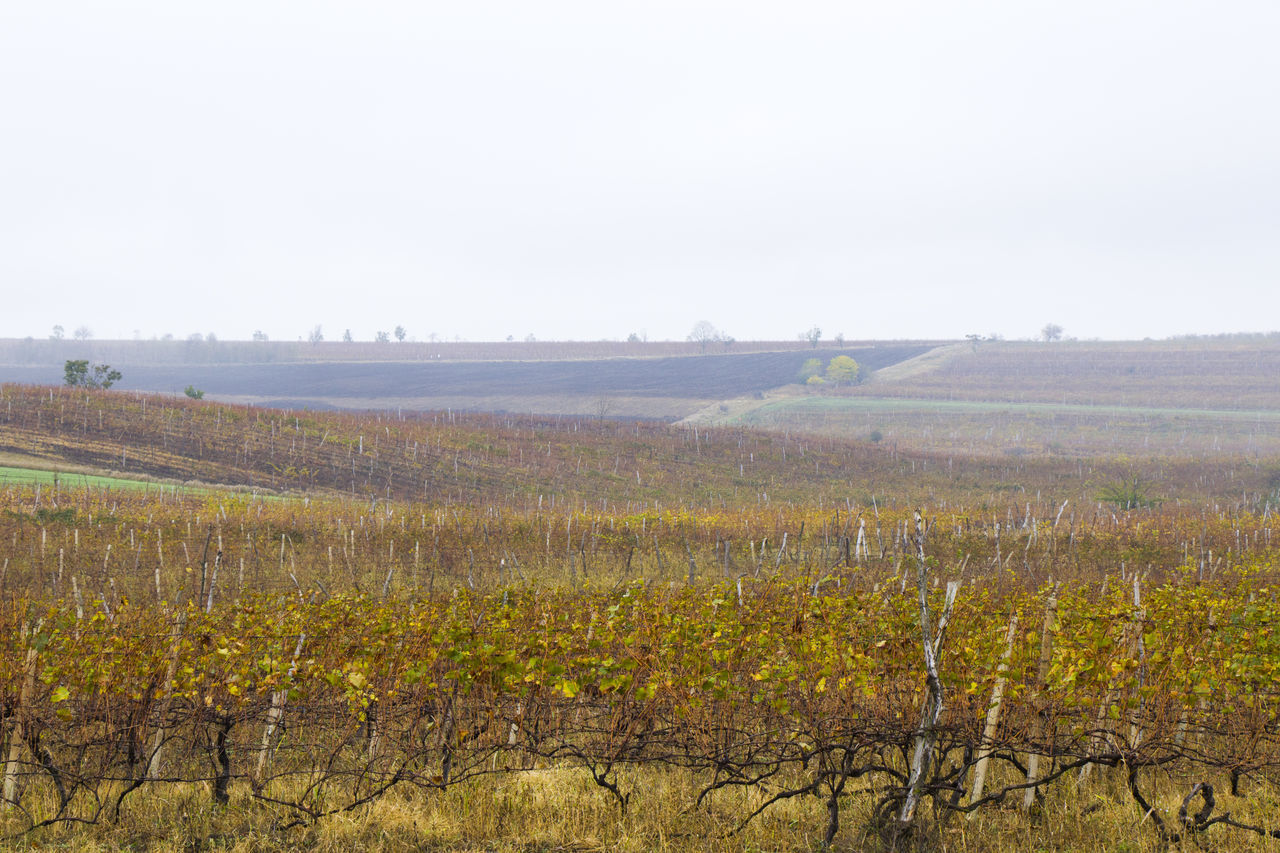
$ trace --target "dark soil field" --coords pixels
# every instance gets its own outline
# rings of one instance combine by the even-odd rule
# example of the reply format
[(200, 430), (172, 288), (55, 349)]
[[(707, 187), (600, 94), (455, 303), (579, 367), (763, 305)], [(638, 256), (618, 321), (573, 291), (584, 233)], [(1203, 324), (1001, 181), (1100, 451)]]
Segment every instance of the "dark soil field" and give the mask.
[[(929, 350), (929, 344), (887, 344), (835, 350), (806, 348), (767, 352), (715, 353), (669, 357), (572, 359), (521, 361), (346, 361), (249, 364), (199, 364), (171, 365), (114, 363), (125, 375), (117, 386), (121, 389), (180, 394), (189, 384), (205, 392), (208, 398), (296, 408), (353, 408), (464, 409), (587, 414), (666, 418), (683, 416), (718, 400), (751, 395), (794, 382), (804, 360), (816, 357), (827, 360), (840, 353), (852, 356), (868, 371), (898, 363)], [(61, 379), (61, 365), (0, 367), (0, 381), (56, 385)]]

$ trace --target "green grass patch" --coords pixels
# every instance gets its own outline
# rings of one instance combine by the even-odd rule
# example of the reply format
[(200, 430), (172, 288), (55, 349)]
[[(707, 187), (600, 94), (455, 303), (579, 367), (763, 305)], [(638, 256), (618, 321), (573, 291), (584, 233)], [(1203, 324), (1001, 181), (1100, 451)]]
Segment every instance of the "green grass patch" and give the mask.
[(1027, 403), (882, 397), (814, 397), (810, 398), (781, 400), (763, 404), (729, 421), (755, 422), (760, 415), (783, 416), (789, 413), (808, 414), (847, 412), (885, 412), (998, 413), (1155, 416), (1171, 416), (1191, 419), (1280, 420), (1280, 410), (1223, 410), (1047, 403)]
[[(69, 472), (61, 472), (30, 468), (0, 466), (0, 484), (29, 485), (56, 485), (68, 489), (83, 488), (120, 489), (138, 491), (149, 491), (173, 494), (217, 494), (232, 491), (249, 491), (243, 488), (228, 486), (198, 486)], [(263, 495), (255, 493), (264, 500), (285, 500), (279, 495)]]
[(0, 482), (24, 485), (41, 484), (57, 484), (68, 487), (84, 487), (139, 489), (164, 489), (174, 491), (186, 488), (171, 484), (162, 484), (146, 481), (77, 473), (58, 472), (28, 468), (0, 467)]

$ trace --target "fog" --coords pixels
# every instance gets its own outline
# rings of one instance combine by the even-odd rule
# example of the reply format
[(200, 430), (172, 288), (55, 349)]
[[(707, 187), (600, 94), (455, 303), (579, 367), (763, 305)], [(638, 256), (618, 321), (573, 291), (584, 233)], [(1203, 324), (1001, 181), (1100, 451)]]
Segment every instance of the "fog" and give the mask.
[(850, 338), (1033, 337), (1048, 321), (1081, 338), (1134, 338), (1276, 328), (1280, 310), (1280, 125), (1278, 117), (1280, 6), (1265, 2), (662, 3), (289, 3), (7, 3), (0, 23), (0, 337), (48, 336), (55, 324), (111, 339), (214, 332), (221, 339), (304, 337), (318, 325), (327, 339), (368, 339), (399, 324), (415, 339), (683, 339), (700, 319), (738, 338), (792, 338), (812, 325)]

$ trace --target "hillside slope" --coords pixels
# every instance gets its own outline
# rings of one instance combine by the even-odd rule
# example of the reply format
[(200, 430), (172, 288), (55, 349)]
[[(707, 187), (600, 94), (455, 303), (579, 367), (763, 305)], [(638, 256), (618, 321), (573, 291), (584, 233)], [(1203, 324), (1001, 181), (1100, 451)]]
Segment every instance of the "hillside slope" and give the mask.
[[(907, 501), (936, 501), (938, 494), (986, 499), (992, 482), (1030, 494), (1091, 495), (1099, 485), (1129, 476), (1126, 460), (1098, 460), (1084, 466), (1073, 460), (948, 455), (895, 449), (887, 443), (731, 428), (710, 429), (594, 419), (476, 414), (295, 413), (141, 394), (0, 384), (0, 455), (5, 465), (145, 476), (289, 492), (469, 504), (497, 499), (524, 502), (569, 500), (581, 509), (610, 506), (753, 505), (765, 509), (776, 503), (869, 502), (875, 494)], [(1233, 494), (1275, 489), (1270, 467), (1244, 466), (1229, 458), (1207, 478), (1213, 460), (1198, 459), (1147, 464), (1148, 474), (1181, 494)]]
[[(682, 417), (717, 400), (753, 395), (794, 381), (803, 361), (815, 357), (826, 359), (846, 353), (871, 369), (889, 366), (929, 350), (930, 344), (877, 344), (839, 349), (795, 349), (760, 352), (722, 352), (671, 357), (639, 358), (634, 357), (516, 361), (347, 361), (244, 364), (115, 364), (124, 374), (120, 389), (179, 394), (188, 384), (204, 391), (210, 399), (294, 408), (316, 408), (498, 411), (636, 417), (669, 420)], [(62, 381), (60, 366), (0, 366), (0, 381), (52, 384)]]
[(704, 409), (686, 423), (742, 425), (885, 440), (900, 446), (945, 452), (1087, 456), (1114, 454), (1189, 456), (1240, 455), (1260, 459), (1280, 452), (1280, 336), (1170, 341), (1018, 343), (989, 342), (941, 347), (883, 369), (859, 386), (844, 389), (792, 387), (757, 399), (744, 398)]

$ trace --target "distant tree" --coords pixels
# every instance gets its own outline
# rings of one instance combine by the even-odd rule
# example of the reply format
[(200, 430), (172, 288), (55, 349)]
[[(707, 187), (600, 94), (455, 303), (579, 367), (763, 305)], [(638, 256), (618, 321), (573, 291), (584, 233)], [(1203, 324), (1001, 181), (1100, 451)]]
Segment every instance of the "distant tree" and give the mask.
[(883, 439), (883, 435), (881, 431), (877, 429), (873, 429), (869, 435), (869, 439), (874, 443), (879, 443)]
[(514, 342), (515, 340), (514, 335), (510, 334), (504, 339), (508, 342)]
[(78, 340), (88, 340), (93, 337), (93, 333), (90, 327), (86, 325), (81, 325), (76, 328), (73, 334), (74, 338)]
[(212, 344), (217, 342), (217, 337), (214, 332), (210, 332), (205, 335), (205, 341)]
[(856, 382), (860, 368), (859, 364), (850, 356), (840, 355), (831, 359), (826, 369), (826, 379), (836, 385), (849, 385)]
[(843, 347), (845, 342), (845, 337), (843, 332), (837, 332), (834, 336), (834, 341), (838, 347)]
[(827, 383), (825, 379), (821, 374), (816, 374), (809, 377), (804, 381), (806, 385), (814, 386)]
[(269, 340), (267, 334), (260, 330), (255, 330), (252, 334), (252, 340), (256, 342), (265, 342)]
[(627, 343), (637, 343), (641, 342), (640, 336), (635, 332), (631, 332), (627, 338)]
[(1044, 326), (1040, 332), (1042, 339), (1046, 342), (1052, 342), (1061, 339), (1064, 331), (1061, 325), (1054, 323), (1049, 323)]
[(821, 339), (821, 329), (815, 325), (801, 334), (802, 339), (807, 340), (810, 344), (812, 348), (816, 348)]
[(524, 338), (524, 342), (529, 343), (533, 343), (537, 341), (536, 337), (532, 333), (528, 333)]
[(979, 344), (984, 340), (983, 336), (979, 334), (968, 334), (964, 337), (970, 342), (972, 350), (976, 352)]
[(349, 328), (345, 329), (341, 340), (345, 343), (353, 343), (353, 337), (351, 332)]
[(723, 335), (720, 340), (723, 345), (725, 350), (728, 351), (736, 341), (735, 337), (728, 335)]
[(161, 337), (161, 341), (173, 341), (174, 337), (173, 333), (169, 332), (165, 332)]
[(324, 340), (321, 324), (317, 324), (308, 334), (308, 341), (312, 344), (318, 344)]
[(816, 376), (821, 378), (823, 367), (821, 360), (817, 358), (810, 358), (805, 361), (798, 372), (798, 381), (802, 383), (806, 383), (812, 378)]
[(65, 332), (63, 325), (54, 325), (52, 328), (52, 333), (50, 336), (50, 340), (63, 340)]
[(197, 332), (193, 332), (187, 336), (187, 341), (191, 343), (198, 343), (203, 342), (204, 338), (202, 333)]
[(64, 365), (64, 384), (71, 387), (107, 389), (122, 378), (120, 371), (112, 369), (108, 364), (94, 364), (91, 369), (88, 360), (67, 360)]
[(721, 340), (723, 334), (716, 327), (706, 320), (699, 320), (694, 326), (687, 339), (688, 341), (698, 343), (702, 352), (705, 352), (710, 343)]
[(87, 383), (89, 372), (89, 363), (87, 359), (83, 360), (69, 360), (64, 361), (64, 384), (71, 387), (84, 387)]
[(405, 329), (402, 325), (397, 325), (394, 330), (394, 334), (398, 342), (402, 342), (405, 340), (407, 333)]
[(375, 335), (375, 342), (380, 343), (389, 343), (390, 339), (390, 334), (385, 331), (377, 331)]
[(191, 399), (203, 399), (205, 391), (196, 389), (194, 386), (189, 384), (184, 390), (184, 394)]

